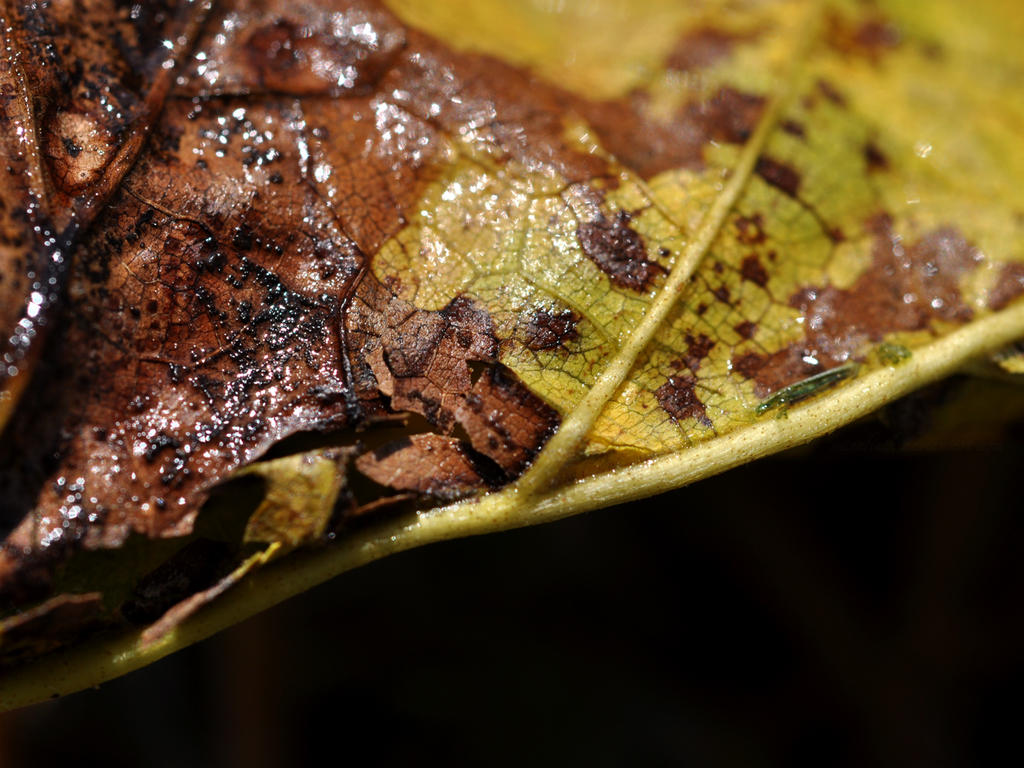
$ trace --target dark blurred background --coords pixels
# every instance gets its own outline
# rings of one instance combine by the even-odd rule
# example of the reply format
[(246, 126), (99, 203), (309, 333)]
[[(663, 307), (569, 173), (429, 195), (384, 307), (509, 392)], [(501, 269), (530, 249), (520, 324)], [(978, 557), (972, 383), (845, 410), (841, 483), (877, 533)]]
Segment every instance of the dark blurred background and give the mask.
[(822, 447), (756, 463), (661, 497), (536, 528), (441, 544), (391, 557), (353, 572), (153, 666), (93, 690), (0, 717), (0, 763), (4, 766), (296, 766), (345, 763), (359, 765), (617, 766), (621, 765), (820, 766), (1024, 764), (1020, 739), (1024, 579), (1021, 440), (982, 450), (902, 455)]

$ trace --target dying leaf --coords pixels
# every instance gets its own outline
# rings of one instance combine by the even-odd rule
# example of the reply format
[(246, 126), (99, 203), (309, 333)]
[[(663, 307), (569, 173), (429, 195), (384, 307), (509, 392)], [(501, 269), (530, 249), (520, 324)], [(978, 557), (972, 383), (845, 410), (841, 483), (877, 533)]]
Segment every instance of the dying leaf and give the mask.
[[(180, 46), (168, 54), (152, 21), (133, 43), (158, 74), (144, 79), (110, 63), (102, 68), (109, 92), (149, 105), (118, 130), (60, 117), (72, 108), (7, 67), (2, 134), (11, 181), (4, 186), (3, 306), (26, 307), (1, 320), (12, 328), (37, 304), (25, 265), (52, 258), (53, 244), (19, 237), (37, 208), (56, 224), (63, 261), (43, 308), (49, 330), (8, 361), (1, 518), (12, 529), (0, 554), (6, 633), (58, 626), (38, 648), (61, 644), (69, 625), (141, 626), (68, 655), (65, 677), (27, 666), (12, 676), (10, 705), (86, 685), (147, 662), (342, 570), (432, 540), (536, 523), (672, 488), (829, 432), (1024, 335), (1024, 179), (1021, 17), (1004, 2), (937, 2), (926, 15), (912, 2), (562, 3), (556, 9), (498, 0), (463, 4), (326, 0), (310, 3), (220, 2), (206, 18), (189, 3), (160, 17)], [(267, 486), (242, 535), (209, 538), (199, 530), (252, 474)], [(82, 563), (104, 552), (136, 552), (123, 587), (79, 604), (66, 593), (95, 593)], [(30, 67), (37, 26), (13, 13), (8, 48)], [(78, 44), (76, 18), (42, 14), (53, 50)], [(82, 90), (85, 115), (97, 97), (84, 68), (68, 67), (65, 81)], [(108, 34), (124, 36), (139, 19), (117, 15)], [(90, 166), (111, 153), (125, 158), (116, 172)], [(110, 53), (62, 53), (92, 64)], [(54, 154), (66, 138), (87, 153)], [(36, 356), (32, 385), (12, 410)], [(189, 541), (168, 555), (162, 541)]]
[(130, 7), (102, 1), (89, 4), (87, 13), (76, 5), (8, 4), (0, 10), (0, 125), (0, 159), (7, 171), (0, 195), (0, 429), (8, 420), (29, 378), (62, 298), (72, 256), (80, 236), (134, 162), (172, 84), (174, 62), (188, 52), (209, 8), (203, 3), (147, 3)]

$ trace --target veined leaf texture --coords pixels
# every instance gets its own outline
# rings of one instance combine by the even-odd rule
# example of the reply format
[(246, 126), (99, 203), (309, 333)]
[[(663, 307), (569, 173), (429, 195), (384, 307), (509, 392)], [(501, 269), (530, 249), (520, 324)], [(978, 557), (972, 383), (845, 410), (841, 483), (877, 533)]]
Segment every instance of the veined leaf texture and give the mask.
[(9, 706), (94, 683), (163, 654), (348, 567), (428, 541), (538, 522), (666, 490), (823, 434), (1024, 335), (1024, 166), (1023, 19), (1010, 2), (903, 1), (564, 2), (198, 2), (129, 4), (4, 4), (0, 102), (0, 327), (2, 334), (0, 516), (9, 532), (0, 553), (1, 651), (13, 666), (94, 633), (99, 639), (50, 675), (31, 665), (15, 670)]

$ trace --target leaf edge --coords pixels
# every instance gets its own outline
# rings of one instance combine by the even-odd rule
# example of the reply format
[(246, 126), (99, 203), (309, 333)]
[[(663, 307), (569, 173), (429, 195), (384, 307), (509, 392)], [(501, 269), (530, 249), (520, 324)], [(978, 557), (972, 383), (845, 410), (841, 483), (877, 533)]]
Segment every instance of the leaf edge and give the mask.
[(918, 350), (911, 359), (870, 372), (817, 399), (790, 408), (786, 419), (764, 418), (706, 444), (581, 479), (561, 488), (528, 497), (502, 491), (379, 524), (323, 549), (297, 553), (267, 566), (225, 593), (219, 600), (202, 608), (159, 641), (148, 645), (143, 642), (145, 627), (45, 656), (7, 672), (0, 686), (0, 712), (11, 711), (96, 686), (154, 662), (347, 571), (395, 553), (436, 542), (540, 524), (673, 490), (748, 462), (819, 438), (925, 385), (952, 374), (974, 359), (990, 354), (1024, 335), (1024, 300), (955, 331)]

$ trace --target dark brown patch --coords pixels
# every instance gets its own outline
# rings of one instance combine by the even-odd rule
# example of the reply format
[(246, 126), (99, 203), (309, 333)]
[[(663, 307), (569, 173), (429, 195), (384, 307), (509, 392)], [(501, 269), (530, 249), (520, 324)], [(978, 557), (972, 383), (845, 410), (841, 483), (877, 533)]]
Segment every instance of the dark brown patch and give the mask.
[(755, 166), (755, 173), (761, 177), (765, 182), (778, 189), (794, 200), (811, 216), (815, 219), (822, 231), (832, 242), (837, 243), (845, 241), (845, 234), (840, 228), (824, 220), (817, 208), (806, 201), (798, 194), (802, 178), (799, 172), (787, 164), (766, 156), (761, 156)]
[(806, 130), (803, 124), (791, 119), (785, 119), (780, 124), (782, 130), (791, 135), (801, 139), (806, 139)]
[(705, 334), (701, 333), (695, 337), (690, 334), (686, 334), (685, 339), (687, 346), (687, 350), (681, 361), (691, 372), (696, 373), (699, 369), (702, 362), (714, 347), (717, 343)]
[(863, 148), (863, 154), (866, 167), (869, 172), (876, 172), (888, 170), (889, 164), (888, 159), (878, 146), (872, 141), (868, 141)]
[(528, 349), (535, 351), (544, 351), (564, 348), (566, 344), (579, 338), (579, 333), (577, 329), (579, 318), (573, 311), (567, 309), (555, 314), (543, 309), (535, 312), (530, 318), (524, 330), (524, 342)]
[(712, 289), (711, 292), (718, 300), (726, 304), (731, 304), (731, 292), (727, 285), (722, 285)]
[(850, 20), (837, 13), (829, 13), (826, 19), (825, 35), (826, 43), (846, 57), (864, 57), (876, 65), (885, 53), (899, 46), (903, 38), (899, 29), (876, 11), (872, 11), (868, 17), (858, 21)]
[(729, 55), (737, 43), (749, 41), (758, 37), (755, 32), (738, 32), (706, 26), (690, 31), (677, 42), (667, 58), (665, 64), (667, 69), (679, 71), (693, 71), (707, 68)]
[(923, 41), (920, 43), (921, 53), (927, 59), (938, 62), (942, 61), (945, 57), (945, 50), (941, 43), (934, 41)]
[(846, 107), (846, 97), (840, 92), (838, 88), (828, 81), (820, 78), (816, 83), (817, 90), (829, 101), (837, 106)]
[(706, 408), (695, 392), (696, 379), (688, 375), (672, 376), (661, 386), (657, 389), (655, 394), (661, 406), (671, 417), (676, 422), (686, 419), (693, 419), (706, 427), (712, 427), (712, 423), (706, 412)]
[(754, 337), (757, 330), (757, 324), (750, 321), (744, 321), (734, 326), (734, 330), (744, 339), (748, 340)]
[(630, 216), (620, 210), (611, 222), (602, 214), (596, 220), (580, 225), (577, 234), (584, 253), (604, 272), (616, 286), (640, 292), (649, 290), (657, 276), (666, 272), (661, 266), (647, 258), (642, 238), (629, 226)]
[(765, 102), (762, 97), (744, 93), (729, 87), (721, 87), (708, 102), (698, 105), (691, 105), (690, 111), (703, 127), (710, 139), (732, 143), (741, 143), (746, 141), (754, 130), (762, 114)]
[(649, 116), (648, 96), (639, 90), (618, 101), (594, 102), (571, 96), (564, 97), (596, 131), (604, 147), (630, 168), (646, 179), (664, 171), (676, 168), (702, 168), (704, 164), (703, 152), (710, 141), (742, 143), (750, 136), (763, 111), (764, 98), (744, 93), (728, 87), (722, 87), (708, 98), (689, 102), (666, 121)]
[(769, 274), (762, 264), (757, 254), (749, 254), (742, 260), (740, 273), (743, 279), (752, 282), (761, 287), (766, 286), (769, 278)]
[(989, 293), (988, 302), (989, 308), (996, 311), (1003, 309), (1015, 299), (1024, 293), (1024, 263), (1011, 263), (1002, 265), (996, 284)]
[(766, 357), (757, 353), (745, 353), (736, 358), (731, 361), (731, 367), (743, 377), (749, 379), (755, 378), (766, 363)]
[(801, 175), (789, 165), (767, 156), (760, 156), (755, 167), (755, 173), (768, 183), (791, 197), (797, 196), (801, 180)]
[(830, 285), (800, 289), (791, 296), (789, 303), (804, 315), (805, 338), (768, 356), (746, 353), (733, 360), (733, 368), (745, 377), (756, 380), (755, 392), (762, 397), (809, 376), (845, 363), (858, 355), (867, 344), (877, 342), (890, 332), (924, 330), (935, 321), (962, 323), (971, 319), (972, 311), (962, 300), (958, 286), (960, 277), (976, 268), (982, 259), (981, 253), (952, 227), (939, 228), (907, 246), (894, 234), (889, 217), (878, 215), (868, 222), (868, 230), (875, 236), (872, 264), (849, 289), (840, 289)]
[(736, 229), (736, 237), (739, 242), (746, 245), (757, 245), (766, 242), (767, 237), (764, 228), (764, 222), (762, 214), (756, 213), (752, 216), (737, 216), (734, 221)]

